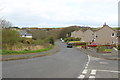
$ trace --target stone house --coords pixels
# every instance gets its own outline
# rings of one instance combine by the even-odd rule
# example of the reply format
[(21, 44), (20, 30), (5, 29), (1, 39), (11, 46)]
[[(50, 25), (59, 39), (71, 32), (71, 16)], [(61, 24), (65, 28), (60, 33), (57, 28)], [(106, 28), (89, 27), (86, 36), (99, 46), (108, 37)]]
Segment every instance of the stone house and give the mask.
[(94, 33), (94, 43), (103, 44), (103, 45), (108, 44), (117, 44), (117, 32), (107, 25), (103, 25), (103, 27), (98, 30)]
[(87, 30), (83, 32), (83, 36), (81, 40), (83, 42), (92, 42), (94, 38), (94, 32), (90, 29)]
[(71, 35), (71, 37), (77, 37), (81, 38), (81, 41), (84, 42), (91, 42), (104, 45), (109, 44), (120, 44), (120, 41), (117, 40), (120, 40), (120, 34), (119, 36), (120, 32), (118, 35), (118, 31), (113, 30), (112, 28), (107, 25), (106, 26), (106, 22), (103, 26), (104, 27), (102, 27), (96, 31), (91, 31), (93, 30), (89, 29), (85, 31), (80, 31), (82, 30), (72, 32)]
[(80, 38), (82, 39), (83, 37), (83, 31), (81, 30), (77, 30), (79, 31), (75, 31), (71, 32), (71, 37)]

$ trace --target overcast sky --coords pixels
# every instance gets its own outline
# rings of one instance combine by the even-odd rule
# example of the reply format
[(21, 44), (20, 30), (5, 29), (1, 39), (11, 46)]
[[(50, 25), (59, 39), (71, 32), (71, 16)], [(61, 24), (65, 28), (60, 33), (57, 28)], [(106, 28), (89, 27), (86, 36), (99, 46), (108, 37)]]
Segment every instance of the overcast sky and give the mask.
[(96, 27), (101, 27), (105, 21), (110, 27), (117, 26), (118, 24), (118, 1), (120, 0), (0, 0), (0, 17), (6, 19), (12, 23), (14, 25), (16, 25), (24, 27), (24, 26), (33, 27), (64, 27), (74, 25), (80, 25)]

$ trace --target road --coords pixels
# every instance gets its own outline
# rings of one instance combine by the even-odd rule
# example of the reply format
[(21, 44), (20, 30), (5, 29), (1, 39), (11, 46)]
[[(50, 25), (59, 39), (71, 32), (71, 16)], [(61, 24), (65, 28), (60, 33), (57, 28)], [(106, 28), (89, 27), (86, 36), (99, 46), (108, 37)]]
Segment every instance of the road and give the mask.
[(9, 61), (4, 61), (2, 64), (3, 76), (2, 74), (3, 78), (78, 78), (76, 77), (80, 75), (83, 70), (88, 59), (87, 55), (79, 51), (74, 48), (66, 48), (66, 44), (64, 43), (59, 42), (59, 45), (61, 49), (60, 51), (52, 55), (41, 57), (30, 59), (21, 60)]
[(54, 54), (47, 56), (30, 59), (19, 60), (9, 61), (3, 61), (2, 66), (3, 74), (3, 78), (118, 78), (118, 72), (119, 74), (118, 67), (118, 61), (116, 60), (107, 60), (93, 57), (89, 56), (75, 48), (66, 48), (66, 44), (61, 42), (58, 42), (59, 45), (61, 49), (60, 51)]
[(111, 78), (108, 80), (118, 80), (118, 79), (120, 75), (118, 75), (120, 72), (119, 70), (118, 72), (118, 67), (119, 65), (117, 60), (107, 60), (93, 57), (89, 56), (89, 58), (88, 62), (85, 67), (85, 68), (81, 74), (81, 75), (77, 77), (79, 78), (98, 78), (96, 79), (101, 78)]

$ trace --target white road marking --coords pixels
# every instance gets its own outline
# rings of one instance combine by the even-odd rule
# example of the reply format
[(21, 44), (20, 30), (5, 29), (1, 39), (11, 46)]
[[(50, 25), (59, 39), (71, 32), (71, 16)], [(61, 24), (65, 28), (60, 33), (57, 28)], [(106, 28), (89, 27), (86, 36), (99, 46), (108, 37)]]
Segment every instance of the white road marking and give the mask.
[(85, 78), (85, 75), (82, 75), (78, 76), (79, 79), (81, 79)]
[(95, 76), (89, 76), (89, 78), (95, 78)]
[(86, 75), (88, 71), (87, 68), (90, 62), (90, 56), (88, 54), (88, 62), (86, 64), (85, 68), (80, 76), (76, 77), (80, 79), (82, 78), (82, 80), (85, 76), (85, 73)]
[(109, 64), (106, 62), (98, 62), (101, 64)]
[(84, 68), (87, 69), (87, 66)]
[(96, 70), (92, 70), (91, 73), (91, 75), (96, 75)]
[(108, 70), (98, 70), (96, 71), (100, 71), (111, 72), (120, 73), (120, 71), (116, 71)]
[(88, 60), (87, 64), (91, 63), (90, 62), (90, 56), (88, 54)]
[(82, 73), (83, 74), (87, 74), (87, 71), (89, 70), (85, 69), (84, 69)]
[(88, 64), (85, 65), (88, 66)]

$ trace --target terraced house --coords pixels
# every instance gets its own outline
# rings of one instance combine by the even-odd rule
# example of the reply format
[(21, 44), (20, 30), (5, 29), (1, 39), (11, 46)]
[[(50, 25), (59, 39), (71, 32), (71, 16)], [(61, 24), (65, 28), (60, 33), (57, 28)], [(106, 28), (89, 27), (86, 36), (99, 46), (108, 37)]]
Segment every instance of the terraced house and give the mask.
[(71, 37), (76, 37), (81, 38), (81, 41), (84, 42), (91, 42), (100, 44), (104, 45), (109, 44), (118, 44), (118, 36), (117, 35), (118, 31), (113, 30), (112, 28), (107, 25), (106, 26), (106, 22), (103, 26), (104, 27), (102, 27), (96, 31), (90, 30), (92, 29), (89, 29), (85, 31), (82, 31), (78, 30), (81, 32), (75, 31), (71, 33)]
[(94, 32), (90, 29), (87, 30), (83, 32), (83, 38), (82, 36), (81, 41), (86, 42), (92, 42), (94, 38)]
[(81, 30), (77, 30), (79, 31), (74, 31), (71, 33), (71, 37), (80, 38), (82, 39), (83, 37), (83, 31)]
[(103, 27), (99, 29), (99, 30), (94, 33), (95, 36), (94, 41), (95, 43), (104, 44), (118, 44), (117, 31), (113, 30), (112, 28), (105, 24), (104, 26), (103, 24)]

